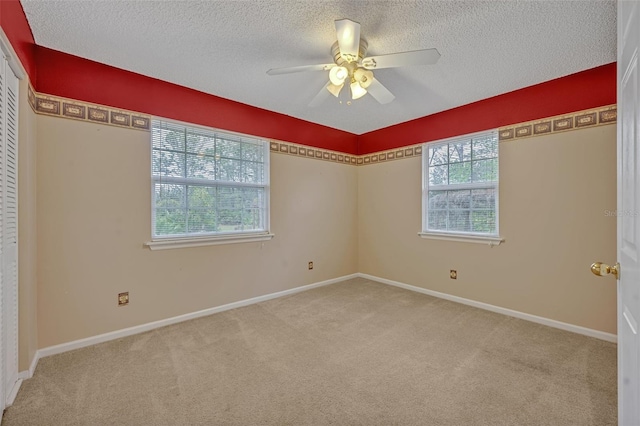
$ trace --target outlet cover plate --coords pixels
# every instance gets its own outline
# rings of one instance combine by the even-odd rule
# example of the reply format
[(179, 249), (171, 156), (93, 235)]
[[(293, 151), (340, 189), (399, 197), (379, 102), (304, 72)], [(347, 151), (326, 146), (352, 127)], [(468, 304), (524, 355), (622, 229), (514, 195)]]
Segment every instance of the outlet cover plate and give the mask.
[(118, 306), (123, 306), (128, 305), (129, 301), (129, 292), (118, 293)]

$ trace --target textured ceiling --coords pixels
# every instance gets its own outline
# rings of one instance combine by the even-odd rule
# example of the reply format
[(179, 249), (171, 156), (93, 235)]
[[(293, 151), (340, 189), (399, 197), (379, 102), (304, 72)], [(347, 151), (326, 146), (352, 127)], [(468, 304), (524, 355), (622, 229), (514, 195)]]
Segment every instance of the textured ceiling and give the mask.
[[(395, 124), (615, 61), (616, 57), (616, 5), (614, 1), (298, 1), (273, 0), (233, 1), (43, 1), (21, 0), (37, 44), (237, 101), (358, 134)], [(437, 64), (375, 71), (375, 77), (397, 96), (391, 104), (381, 105), (368, 95), (347, 106), (331, 96), (320, 106), (311, 109), (308, 104), (327, 81), (328, 71), (269, 76), (265, 72), (271, 68), (331, 62), (330, 49), (335, 40), (334, 19), (349, 18), (362, 24), (361, 34), (369, 43), (369, 56), (435, 47), (442, 55)]]

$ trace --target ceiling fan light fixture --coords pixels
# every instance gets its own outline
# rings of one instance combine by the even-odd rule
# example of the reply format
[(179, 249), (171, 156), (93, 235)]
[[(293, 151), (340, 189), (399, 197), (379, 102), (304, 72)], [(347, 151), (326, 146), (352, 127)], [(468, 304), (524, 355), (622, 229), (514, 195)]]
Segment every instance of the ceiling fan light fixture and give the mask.
[(343, 84), (348, 76), (348, 72), (347, 68), (340, 66), (336, 66), (331, 69), (329, 75), (329, 79), (333, 85), (339, 86)]
[(327, 89), (333, 96), (337, 98), (338, 97), (340, 92), (344, 85), (344, 83), (337, 85), (331, 83), (327, 85)]
[(354, 73), (354, 78), (360, 85), (363, 89), (367, 89), (373, 81), (373, 72), (362, 68), (358, 68)]
[(358, 56), (360, 40), (360, 24), (348, 19), (335, 20), (335, 24), (337, 39), (339, 43), (341, 56), (346, 62), (358, 61)]
[[(276, 75), (294, 73), (306, 71), (329, 71), (329, 80), (317, 94), (309, 104), (310, 108), (317, 106), (327, 97), (327, 91), (339, 100), (340, 104), (346, 103), (347, 105), (369, 93), (374, 100), (383, 105), (392, 101), (396, 98), (381, 82), (374, 77), (373, 71), (385, 68), (395, 68), (408, 66), (436, 64), (440, 57), (440, 53), (434, 48), (393, 53), (367, 57), (368, 45), (367, 41), (360, 37), (361, 24), (349, 19), (340, 19), (335, 21), (336, 36), (337, 40), (332, 44), (330, 52), (334, 63), (298, 66), (272, 69), (267, 71), (267, 75)], [(346, 90), (343, 94), (342, 88), (349, 83), (351, 100)]]
[(351, 92), (353, 101), (354, 100), (356, 100), (367, 94), (367, 90), (360, 85), (357, 81), (353, 81), (350, 85)]

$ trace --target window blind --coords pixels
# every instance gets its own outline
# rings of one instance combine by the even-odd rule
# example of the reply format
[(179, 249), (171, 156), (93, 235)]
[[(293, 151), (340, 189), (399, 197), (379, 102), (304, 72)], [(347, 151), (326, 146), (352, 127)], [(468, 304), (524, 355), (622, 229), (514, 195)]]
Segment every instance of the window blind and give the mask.
[(498, 236), (498, 191), (499, 169), (498, 156), (499, 146), (497, 130), (433, 143), (425, 144), (423, 150), (423, 232), (439, 232), (494, 236)]
[(204, 128), (187, 126), (167, 121), (153, 120), (151, 135), (152, 140), (153, 224), (153, 237), (193, 236), (244, 233), (268, 232), (269, 160), (268, 144), (265, 140)]

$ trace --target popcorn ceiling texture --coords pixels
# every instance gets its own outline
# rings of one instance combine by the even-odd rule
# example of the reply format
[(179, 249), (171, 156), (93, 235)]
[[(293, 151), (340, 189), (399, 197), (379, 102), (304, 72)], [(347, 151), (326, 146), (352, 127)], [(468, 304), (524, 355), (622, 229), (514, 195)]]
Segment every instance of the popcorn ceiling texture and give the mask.
[[(53, 2), (21, 0), (37, 44), (265, 109), (358, 134), (399, 123), (615, 61), (616, 57), (616, 5), (614, 1), (500, 2), (455, 1), (447, 2), (277, 1), (143, 2), (139, 1), (103, 2)], [(307, 105), (327, 81), (328, 72), (311, 72), (267, 77), (266, 71), (271, 68), (331, 62), (330, 48), (335, 39), (334, 19), (349, 18), (362, 23), (362, 36), (369, 42), (369, 55), (374, 55), (436, 47), (442, 56), (436, 65), (377, 70), (374, 75), (397, 97), (391, 104), (380, 105), (368, 95), (349, 106), (338, 104), (336, 98), (329, 98), (319, 107), (311, 108)]]

